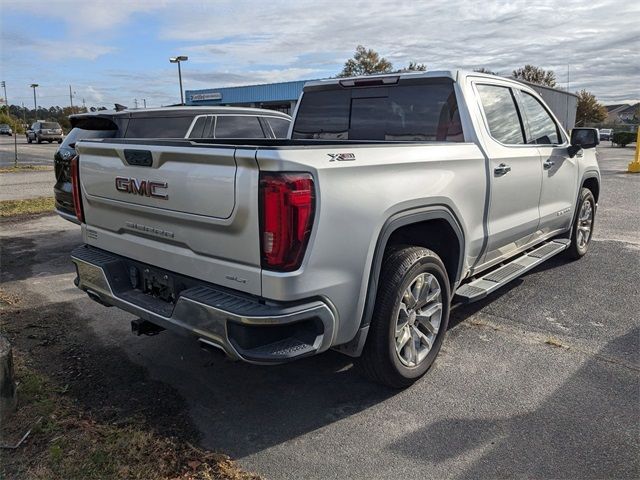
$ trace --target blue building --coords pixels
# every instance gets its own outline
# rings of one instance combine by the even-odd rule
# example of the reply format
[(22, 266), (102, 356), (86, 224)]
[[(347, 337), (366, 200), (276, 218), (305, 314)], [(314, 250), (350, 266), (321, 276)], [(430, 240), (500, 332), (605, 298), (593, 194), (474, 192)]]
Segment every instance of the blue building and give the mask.
[(301, 80), (297, 81), (267, 84), (196, 90), (186, 90), (185, 95), (186, 104), (194, 106), (212, 106), (210, 105), (256, 107), (276, 110), (291, 114), (297, 102), (305, 83), (312, 80)]
[[(209, 89), (195, 90), (186, 90), (185, 95), (186, 104), (194, 106), (238, 106), (266, 108), (292, 114), (298, 100), (306, 83), (314, 80), (301, 80), (289, 82)], [(556, 116), (566, 130), (572, 129), (575, 125), (577, 102), (577, 95), (556, 88), (552, 88), (519, 80), (536, 90)]]

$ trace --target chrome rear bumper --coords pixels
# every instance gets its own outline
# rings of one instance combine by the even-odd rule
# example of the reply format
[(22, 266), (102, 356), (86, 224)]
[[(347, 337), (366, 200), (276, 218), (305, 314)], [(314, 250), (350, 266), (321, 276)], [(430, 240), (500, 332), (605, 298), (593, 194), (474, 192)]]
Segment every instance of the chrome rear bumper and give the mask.
[(205, 343), (220, 348), (231, 358), (259, 364), (277, 364), (319, 353), (328, 349), (331, 345), (336, 328), (336, 317), (328, 303), (319, 299), (303, 303), (287, 304), (268, 302), (258, 298), (244, 295), (191, 279), (194, 285), (181, 291), (174, 305), (132, 288), (127, 271), (127, 265), (130, 260), (93, 247), (83, 246), (75, 249), (71, 256), (77, 270), (76, 285), (93, 299), (107, 306), (115, 306), (159, 326), (177, 333), (196, 336)]

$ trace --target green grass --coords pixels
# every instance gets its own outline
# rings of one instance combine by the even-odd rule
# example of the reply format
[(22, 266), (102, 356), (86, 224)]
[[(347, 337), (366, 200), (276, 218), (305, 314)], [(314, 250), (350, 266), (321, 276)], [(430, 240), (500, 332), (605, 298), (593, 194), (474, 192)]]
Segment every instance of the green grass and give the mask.
[(30, 165), (21, 165), (9, 167), (4, 167), (0, 168), (0, 174), (9, 173), (17, 173), (29, 171), (53, 171), (53, 167), (44, 165)]
[(36, 198), (21, 200), (10, 200), (0, 201), (0, 217), (10, 217), (19, 215), (34, 214), (49, 212), (54, 210), (54, 197), (38, 197)]

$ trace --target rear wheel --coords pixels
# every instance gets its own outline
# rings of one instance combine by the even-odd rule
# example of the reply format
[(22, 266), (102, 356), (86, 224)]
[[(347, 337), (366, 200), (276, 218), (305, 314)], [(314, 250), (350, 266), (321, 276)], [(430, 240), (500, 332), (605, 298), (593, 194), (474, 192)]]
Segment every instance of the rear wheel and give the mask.
[(420, 247), (405, 247), (388, 254), (383, 263), (378, 293), (366, 345), (359, 362), (366, 376), (375, 381), (394, 388), (407, 388), (425, 374), (433, 363), (440, 349), (448, 324), (450, 297), (449, 281), (443, 262), (433, 251)]
[(32, 143), (32, 139), (31, 136), (27, 135), (27, 143), (31, 144)]
[(595, 199), (592, 192), (586, 188), (582, 188), (577, 208), (577, 212), (572, 229), (572, 234), (571, 243), (567, 251), (567, 255), (572, 259), (578, 259), (585, 255), (588, 249), (589, 244), (592, 237), (595, 217)]

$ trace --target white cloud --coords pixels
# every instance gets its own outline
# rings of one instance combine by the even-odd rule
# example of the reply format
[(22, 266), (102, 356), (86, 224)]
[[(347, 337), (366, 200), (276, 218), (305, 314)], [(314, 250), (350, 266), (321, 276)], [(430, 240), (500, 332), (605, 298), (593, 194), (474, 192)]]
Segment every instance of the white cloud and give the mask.
[[(201, 88), (314, 78), (335, 75), (359, 43), (378, 51), (399, 67), (413, 61), (425, 63), (431, 69), (486, 67), (505, 75), (528, 62), (555, 71), (561, 87), (566, 86), (566, 70), (570, 64), (570, 90), (589, 89), (601, 100), (610, 103), (640, 96), (640, 2), (621, 2), (617, 0), (513, 0), (468, 0), (395, 2), (375, 0), (345, 2), (336, 0), (291, 0), (275, 1), (251, 0), (185, 1), (157, 0), (48, 0), (46, 13), (38, 2), (19, 0), (3, 0), (3, 10), (45, 16), (61, 24), (52, 40), (16, 39), (16, 34), (5, 43), (7, 27), (3, 33), (3, 49), (20, 48), (24, 58), (33, 58), (47, 50), (47, 57), (62, 60), (70, 58), (100, 62), (105, 55), (119, 53), (110, 46), (115, 38), (148, 43), (159, 42), (168, 53), (184, 53), (191, 57), (183, 69), (185, 88)], [(175, 70), (163, 65), (143, 70), (134, 64), (122, 66), (120, 71), (105, 71), (99, 78), (76, 79), (78, 83), (90, 84), (110, 102), (124, 97), (155, 99), (163, 104), (175, 101), (177, 91)], [(147, 15), (144, 32), (133, 31), (128, 25), (136, 16)]]
[(72, 27), (72, 33), (77, 34), (109, 30), (113, 29), (129, 20), (132, 15), (144, 12), (150, 12), (164, 8), (170, 3), (166, 0), (47, 0), (45, 4), (37, 1), (21, 0), (4, 0), (4, 7), (7, 11), (24, 12), (34, 15), (42, 15), (65, 23)]
[(90, 85), (89, 84), (86, 88), (87, 96), (86, 100), (87, 99), (90, 103), (101, 104), (104, 102), (105, 98), (103, 93), (97, 90), (97, 89)]
[(380, 1), (350, 2), (303, 0), (284, 2), (236, 1), (210, 3), (190, 2), (172, 13), (171, 21), (164, 24), (162, 34), (163, 38), (199, 43), (189, 48), (191, 62), (213, 62), (230, 71), (251, 71), (264, 65), (286, 68), (305, 68), (328, 71), (327, 62), (334, 75), (359, 43), (374, 48), (400, 67), (412, 60), (425, 63), (432, 69), (484, 66), (508, 75), (516, 67), (529, 63), (555, 70), (560, 83), (566, 82), (566, 70), (569, 63), (571, 75), (570, 89), (590, 88), (602, 99), (636, 97), (640, 94), (640, 49), (640, 2), (564, 0), (532, 2), (521, 0), (511, 2), (453, 0), (447, 3), (432, 1), (397, 2)]

